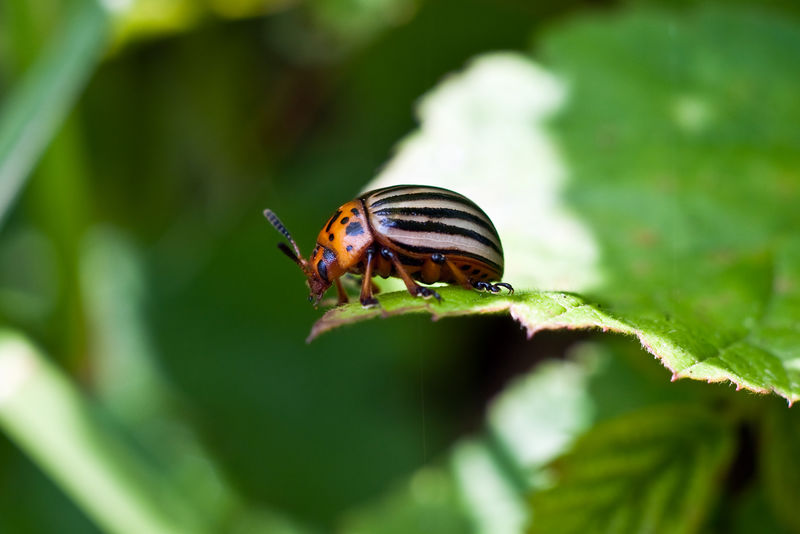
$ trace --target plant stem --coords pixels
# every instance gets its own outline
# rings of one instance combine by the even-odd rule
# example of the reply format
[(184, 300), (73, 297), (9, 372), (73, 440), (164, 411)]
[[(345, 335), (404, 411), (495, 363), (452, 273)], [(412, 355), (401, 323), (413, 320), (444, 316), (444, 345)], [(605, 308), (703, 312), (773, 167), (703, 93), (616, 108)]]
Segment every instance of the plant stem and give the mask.
[(208, 524), (199, 513), (194, 513), (181, 498), (158, 474), (154, 465), (149, 464), (114, 432), (66, 377), (28, 342), (15, 333), (0, 332), (0, 427), (26, 453), (106, 532), (121, 534), (172, 534), (205, 532)]

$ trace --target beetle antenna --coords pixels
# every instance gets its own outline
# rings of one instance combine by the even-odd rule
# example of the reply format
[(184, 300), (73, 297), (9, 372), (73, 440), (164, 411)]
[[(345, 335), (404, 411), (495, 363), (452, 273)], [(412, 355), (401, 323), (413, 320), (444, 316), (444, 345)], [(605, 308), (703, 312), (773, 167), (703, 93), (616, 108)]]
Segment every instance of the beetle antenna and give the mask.
[(303, 267), (303, 263), (301, 259), (283, 242), (279, 242), (277, 246), (283, 253), (293, 261), (302, 267)]
[(281, 247), (281, 250), (285, 253), (297, 263), (302, 266), (304, 262), (302, 262), (302, 255), (296, 243), (293, 239), (289, 232), (274, 212), (269, 209), (265, 209), (263, 213), (265, 217), (273, 226), (279, 232), (287, 239), (294, 249), (294, 255), (287, 248)]

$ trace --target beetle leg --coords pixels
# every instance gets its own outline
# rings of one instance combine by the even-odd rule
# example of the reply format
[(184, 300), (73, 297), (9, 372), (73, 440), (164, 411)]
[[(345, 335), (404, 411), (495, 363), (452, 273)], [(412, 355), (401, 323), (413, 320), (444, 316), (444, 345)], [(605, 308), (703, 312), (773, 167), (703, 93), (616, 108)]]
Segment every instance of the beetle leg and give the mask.
[(362, 281), (362, 285), (360, 299), (362, 306), (367, 307), (373, 306), (378, 304), (378, 300), (374, 298), (372, 288), (373, 288), (372, 277), (372, 273), (375, 256), (373, 248), (371, 247), (366, 250), (366, 265)]
[(489, 291), (493, 293), (499, 293), (502, 287), (506, 288), (509, 292), (509, 294), (513, 294), (514, 291), (512, 286), (509, 283), (499, 282), (495, 284), (483, 281), (477, 281), (472, 284), (475, 289), (483, 291)]
[(335, 281), (335, 284), (337, 289), (338, 301), (338, 305), (347, 304), (349, 300), (348, 296), (343, 287), (341, 281), (338, 277)]
[(448, 259), (446, 257), (445, 262), (451, 272), (454, 279), (463, 287), (467, 289), (473, 289), (489, 291), (493, 293), (499, 293), (502, 287), (507, 289), (510, 295), (514, 293), (513, 287), (509, 284), (504, 282), (500, 282), (493, 284), (483, 281), (474, 281), (470, 279)]
[(457, 282), (461, 286), (466, 289), (472, 289), (473, 285), (463, 272), (455, 266), (453, 262), (446, 258), (445, 257), (445, 262), (451, 272), (453, 277)]
[(472, 284), (475, 289), (482, 291), (489, 291), (493, 293), (496, 293), (500, 291), (500, 289), (495, 287), (491, 283), (483, 281), (476, 281)]
[(391, 252), (388, 248), (383, 248), (380, 253), (385, 257), (391, 260), (397, 273), (405, 283), (407, 289), (412, 296), (422, 296), (423, 298), (434, 297), (437, 301), (441, 301), (441, 296), (434, 290), (417, 284), (406, 271), (397, 256)]

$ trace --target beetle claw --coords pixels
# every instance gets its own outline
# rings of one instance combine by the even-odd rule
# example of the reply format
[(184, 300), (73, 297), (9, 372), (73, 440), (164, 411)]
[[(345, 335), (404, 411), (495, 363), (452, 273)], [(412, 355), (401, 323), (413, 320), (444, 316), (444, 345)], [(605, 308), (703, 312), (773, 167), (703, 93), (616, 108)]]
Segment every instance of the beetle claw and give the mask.
[(429, 288), (421, 286), (417, 286), (416, 295), (421, 297), (426, 298), (434, 297), (437, 301), (441, 302), (441, 296), (435, 291)]
[(373, 297), (361, 297), (360, 300), (361, 305), (366, 308), (376, 306), (379, 304), (377, 299)]
[(510, 284), (503, 282), (499, 282), (493, 285), (498, 288), (503, 287), (507, 289), (509, 295), (514, 293), (514, 289)]

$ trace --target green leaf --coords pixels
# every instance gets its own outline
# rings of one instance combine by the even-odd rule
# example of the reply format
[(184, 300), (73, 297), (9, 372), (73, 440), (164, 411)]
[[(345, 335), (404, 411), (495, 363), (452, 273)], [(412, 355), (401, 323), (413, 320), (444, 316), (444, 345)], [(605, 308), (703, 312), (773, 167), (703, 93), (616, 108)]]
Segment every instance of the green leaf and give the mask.
[(793, 125), (800, 117), (800, 104), (790, 95), (800, 88), (800, 24), (758, 11), (708, 7), (684, 13), (640, 12), (599, 25), (586, 19), (549, 38), (546, 48), (562, 76), (571, 80), (571, 102), (558, 121), (559, 135), (574, 176), (566, 197), (591, 227), (601, 247), (604, 265), (604, 285), (589, 292), (588, 298), (608, 304), (609, 312), (630, 326), (681, 350), (680, 356), (665, 355), (663, 362), (678, 375), (714, 381), (728, 379), (753, 391), (776, 391), (792, 402), (800, 397), (800, 329), (797, 322), (800, 303), (800, 211), (795, 208), (800, 197), (800, 142)]
[(365, 319), (402, 313), (425, 312), (436, 318), (476, 313), (509, 313), (532, 334), (546, 328), (598, 328), (634, 335), (673, 372), (673, 378), (687, 377), (711, 382), (728, 381), (756, 392), (776, 392), (792, 402), (800, 398), (800, 176), (800, 138), (795, 133), (800, 114), (800, 24), (760, 11), (706, 7), (681, 12), (639, 11), (600, 18), (588, 17), (551, 30), (542, 47), (553, 66), (550, 73), (519, 54), (484, 56), (425, 96), (420, 106), (421, 128), (402, 143), (397, 155), (369, 187), (401, 183), (428, 183), (456, 189), (479, 203), (496, 224), (506, 250), (506, 279), (519, 291), (512, 296), (481, 295), (457, 289), (442, 289), (443, 303), (424, 302), (399, 293), (383, 294), (380, 309), (362, 310), (357, 303), (328, 311), (312, 330), (310, 339), (331, 328)]
[(470, 532), (477, 534), (514, 534), (522, 532), (527, 518), (527, 512), (523, 493), (518, 486), (515, 475), (504, 461), (505, 459), (490, 440), (482, 439), (466, 439), (457, 444), (451, 453), (451, 467), (458, 482), (458, 487), (472, 526)]
[(571, 451), (553, 464), (555, 482), (552, 488), (534, 493), (531, 498), (532, 518), (529, 532), (589, 533), (594, 532), (668, 532), (685, 533), (698, 531), (713, 500), (719, 490), (717, 479), (730, 460), (733, 442), (731, 425), (720, 414), (695, 406), (670, 406), (647, 409), (598, 425), (578, 440)]
[(62, 31), (50, 44), (14, 90), (4, 99), (0, 119), (0, 223), (4, 219), (27, 178), (60, 125), (67, 115), (105, 48), (109, 21), (108, 13), (94, 0), (79, 0), (66, 18)]
[(571, 347), (563, 359), (541, 362), (533, 371), (512, 381), (492, 403), (488, 412), (487, 429), (497, 447), (526, 479), (523, 485), (525, 491), (547, 485), (549, 475), (543, 467), (568, 450), (576, 438), (592, 426), (651, 406), (691, 402), (702, 403), (708, 396), (718, 404), (728, 390), (714, 391), (694, 382), (671, 384), (663, 380), (664, 370), (650, 359), (643, 359), (635, 344), (621, 339), (611, 339), (604, 343), (582, 342)]
[(407, 483), (397, 488), (386, 497), (376, 503), (346, 514), (338, 532), (345, 534), (405, 534), (411, 532), (430, 532), (440, 534), (469, 532), (465, 515), (457, 496), (451, 474), (440, 468), (429, 467), (420, 470), (411, 477)]

